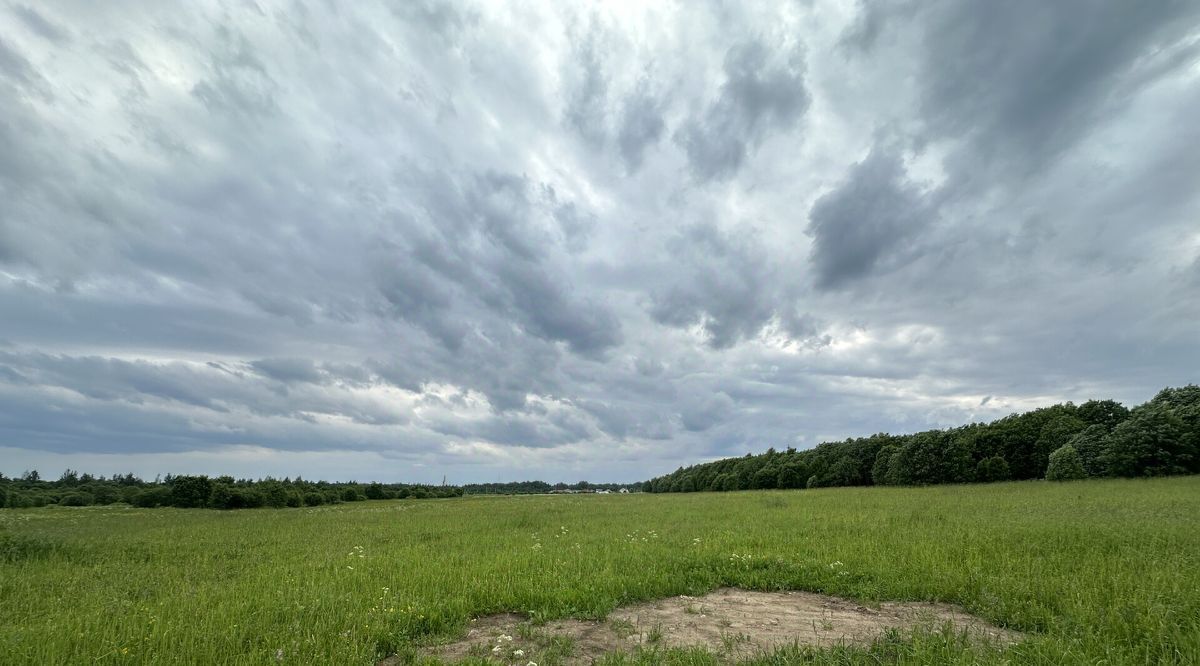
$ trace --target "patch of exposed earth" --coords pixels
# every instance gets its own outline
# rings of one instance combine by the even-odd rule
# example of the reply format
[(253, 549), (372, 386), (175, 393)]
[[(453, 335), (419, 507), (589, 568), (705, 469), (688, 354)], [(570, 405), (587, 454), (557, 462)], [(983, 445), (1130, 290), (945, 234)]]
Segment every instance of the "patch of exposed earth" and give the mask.
[[(1021, 640), (1022, 634), (992, 625), (951, 605), (914, 602), (886, 602), (871, 608), (846, 599), (805, 592), (758, 592), (724, 587), (702, 597), (680, 596), (616, 609), (605, 621), (559, 620), (533, 627), (524, 617), (509, 613), (473, 619), (465, 636), (456, 641), (427, 648), (427, 654), (452, 663), (468, 657), (490, 658), (498, 662), (524, 664), (542, 659), (542, 663), (587, 664), (610, 652), (629, 652), (641, 646), (676, 647), (701, 647), (732, 660), (791, 644), (825, 647), (843, 644), (869, 644), (889, 629), (906, 631), (921, 627), (939, 629), (948, 623), (978, 640), (1003, 645)], [(380, 666), (400, 663), (391, 657)]]

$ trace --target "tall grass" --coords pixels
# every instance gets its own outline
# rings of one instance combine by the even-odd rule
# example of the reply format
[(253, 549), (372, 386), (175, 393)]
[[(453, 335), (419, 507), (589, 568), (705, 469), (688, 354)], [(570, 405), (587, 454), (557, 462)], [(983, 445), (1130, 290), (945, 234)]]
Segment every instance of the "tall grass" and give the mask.
[[(538, 620), (569, 616), (598, 619), (622, 604), (678, 594), (698, 595), (724, 584), (760, 589), (803, 589), (867, 600), (935, 600), (953, 602), (997, 624), (1029, 633), (1029, 639), (1001, 653), (939, 635), (891, 636), (869, 649), (815, 652), (798, 649), (762, 657), (764, 661), (893, 662), (1008, 660), (1017, 663), (1192, 663), (1200, 660), (1200, 476), (1170, 479), (1008, 483), (994, 485), (655, 495), (537, 496), (367, 502), (315, 509), (222, 511), (99, 507), (0, 512), (0, 663), (372, 663), (382, 656), (461, 631), (471, 616), (502, 611), (520, 611)], [(637, 654), (629, 659), (699, 664), (712, 657), (693, 650)]]

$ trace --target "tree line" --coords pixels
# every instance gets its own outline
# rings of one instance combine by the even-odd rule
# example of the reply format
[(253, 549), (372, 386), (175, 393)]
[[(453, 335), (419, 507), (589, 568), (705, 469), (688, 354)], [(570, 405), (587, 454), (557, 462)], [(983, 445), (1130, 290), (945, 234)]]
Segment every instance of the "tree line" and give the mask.
[(597, 483), (582, 481), (571, 484), (561, 482), (553, 484), (542, 481), (521, 481), (519, 482), (499, 482), (467, 484), (463, 486), (464, 494), (473, 495), (495, 494), (502, 495), (527, 494), (545, 494), (554, 491), (593, 491), (606, 490), (614, 492), (623, 489), (640, 489), (641, 484)]
[(637, 484), (592, 483), (581, 481), (573, 484), (532, 481), (469, 484), (457, 486), (390, 483), (336, 483), (295, 479), (235, 479), (229, 476), (168, 475), (164, 478), (145, 481), (133, 475), (95, 476), (68, 469), (56, 480), (43, 480), (35, 469), (11, 480), (0, 473), (0, 507), (25, 508), (53, 505), (68, 506), (108, 505), (121, 503), (144, 508), (162, 507), (231, 509), (269, 507), (277, 508), (311, 506), (368, 500), (441, 498), (488, 494), (542, 494), (557, 490), (611, 490), (641, 486)]
[(1092, 477), (1136, 477), (1200, 473), (1200, 386), (1162, 389), (1153, 399), (1130, 410), (1114, 400), (1092, 400), (1078, 405), (1068, 402), (1013, 415), (991, 422), (903, 435), (881, 434), (826, 443), (802, 452), (792, 448), (690, 466), (643, 483), (646, 492), (680, 492), (880, 485), (919, 485), (1033, 479), (1065, 480)]
[(256, 480), (188, 475), (171, 475), (152, 481), (145, 481), (133, 475), (95, 476), (67, 469), (58, 480), (42, 480), (37, 471), (30, 471), (13, 480), (0, 475), (0, 507), (23, 508), (51, 505), (72, 506), (106, 505), (122, 503), (145, 508), (162, 507), (231, 509), (269, 507), (273, 508), (312, 506), (377, 499), (414, 499), (455, 497), (463, 495), (462, 487), (406, 484), (311, 482), (300, 478), (279, 480), (270, 478)]

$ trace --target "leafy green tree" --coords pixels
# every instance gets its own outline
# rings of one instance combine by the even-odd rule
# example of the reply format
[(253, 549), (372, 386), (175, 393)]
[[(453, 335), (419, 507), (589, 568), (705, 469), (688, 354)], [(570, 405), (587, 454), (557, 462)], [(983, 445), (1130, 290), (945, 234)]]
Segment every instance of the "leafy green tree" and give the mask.
[(877, 454), (871, 473), (872, 479), (875, 485), (897, 485), (894, 477), (892, 473), (892, 466), (893, 458), (900, 452), (900, 447), (896, 445), (888, 445), (881, 448)]
[(1075, 415), (1086, 424), (1103, 426), (1106, 432), (1111, 431), (1118, 424), (1128, 418), (1129, 410), (1118, 402), (1111, 400), (1090, 400), (1078, 406)]
[(1087, 475), (1078, 452), (1071, 445), (1066, 445), (1054, 451), (1049, 455), (1048, 466), (1046, 472), (1046, 479), (1050, 481), (1061, 481), (1074, 480), (1086, 478)]
[(377, 500), (384, 499), (385, 490), (381, 483), (376, 482), (368, 485), (365, 490), (365, 494), (368, 499)]
[(1123, 477), (1156, 476), (1188, 473), (1194, 465), (1197, 452), (1192, 441), (1186, 439), (1184, 422), (1165, 404), (1148, 403), (1133, 410), (1129, 418), (1117, 426), (1107, 437), (1102, 458), (1110, 474)]
[(169, 506), (172, 502), (171, 491), (168, 487), (159, 485), (148, 488), (143, 490), (133, 497), (133, 504), (138, 507), (151, 508), (162, 506)]
[(1007, 461), (1002, 456), (991, 456), (980, 461), (977, 466), (976, 473), (976, 480), (980, 482), (995, 482), (1008, 480), (1011, 476)]
[(1049, 463), (1049, 457), (1050, 453), (1066, 445), (1074, 436), (1085, 428), (1086, 424), (1079, 419), (1067, 414), (1061, 414), (1050, 419), (1042, 426), (1034, 448), (1035, 459), (1044, 469)]
[(973, 479), (976, 466), (969, 440), (956, 437), (955, 433), (935, 430), (916, 433), (910, 437), (893, 461), (889, 471), (898, 485), (917, 485), (966, 482)]
[(775, 467), (767, 465), (761, 468), (755, 472), (752, 478), (752, 488), (757, 489), (771, 489), (776, 487), (778, 475), (778, 471)]
[(1078, 454), (1086, 474), (1090, 477), (1104, 476), (1107, 472), (1105, 464), (1102, 458), (1109, 430), (1103, 423), (1097, 423), (1089, 426), (1074, 436), (1068, 443)]
[(303, 497), (304, 504), (307, 506), (317, 506), (326, 502), (323, 495), (314, 491), (306, 492)]
[(1200, 406), (1200, 386), (1190, 384), (1183, 387), (1163, 389), (1151, 399), (1150, 404), (1177, 409), (1195, 406)]
[(1200, 386), (1190, 384), (1184, 387), (1163, 389), (1151, 400), (1151, 404), (1166, 406), (1182, 421), (1183, 432), (1180, 437), (1180, 449), (1185, 451), (1189, 460), (1181, 461), (1187, 471), (1193, 473), (1200, 472)]
[(721, 487), (721, 491), (736, 491), (741, 489), (739, 478), (735, 473), (726, 473), (722, 475), (723, 480)]
[(76, 507), (89, 506), (95, 503), (92, 495), (82, 492), (71, 492), (61, 497), (57, 503), (61, 506), (71, 506)]
[(208, 505), (213, 486), (213, 482), (206, 476), (177, 476), (172, 479), (170, 493), (172, 506), (187, 508), (203, 507)]
[(220, 509), (230, 509), (234, 508), (233, 493), (233, 489), (231, 485), (223, 482), (214, 483), (209, 498), (209, 507)]
[(778, 488), (794, 489), (802, 487), (805, 479), (805, 471), (801, 464), (794, 462), (789, 462), (780, 467), (776, 483)]

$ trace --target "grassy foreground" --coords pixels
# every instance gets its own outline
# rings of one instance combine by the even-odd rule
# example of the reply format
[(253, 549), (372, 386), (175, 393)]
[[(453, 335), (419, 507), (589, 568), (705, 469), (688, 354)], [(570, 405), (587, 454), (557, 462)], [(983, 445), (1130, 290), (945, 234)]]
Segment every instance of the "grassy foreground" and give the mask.
[[(1001, 653), (938, 633), (891, 637), (870, 649), (764, 654), (763, 661), (863, 662), (1192, 663), (1200, 661), (1200, 476), (1155, 480), (1113, 480), (1066, 483), (1024, 482), (991, 485), (652, 495), (500, 497), (369, 502), (313, 509), (221, 511), (100, 507), (0, 511), (0, 662), (18, 664), (109, 663), (311, 663), (366, 664), (439, 635), (455, 634), (471, 615), (517, 610), (540, 620), (564, 616), (599, 617), (628, 602), (680, 594), (698, 594), (725, 584), (761, 589), (803, 589), (872, 600), (940, 600), (954, 602), (995, 623), (1030, 633), (1030, 639)], [(713, 656), (694, 652), (644, 653), (635, 660), (705, 663)]]

